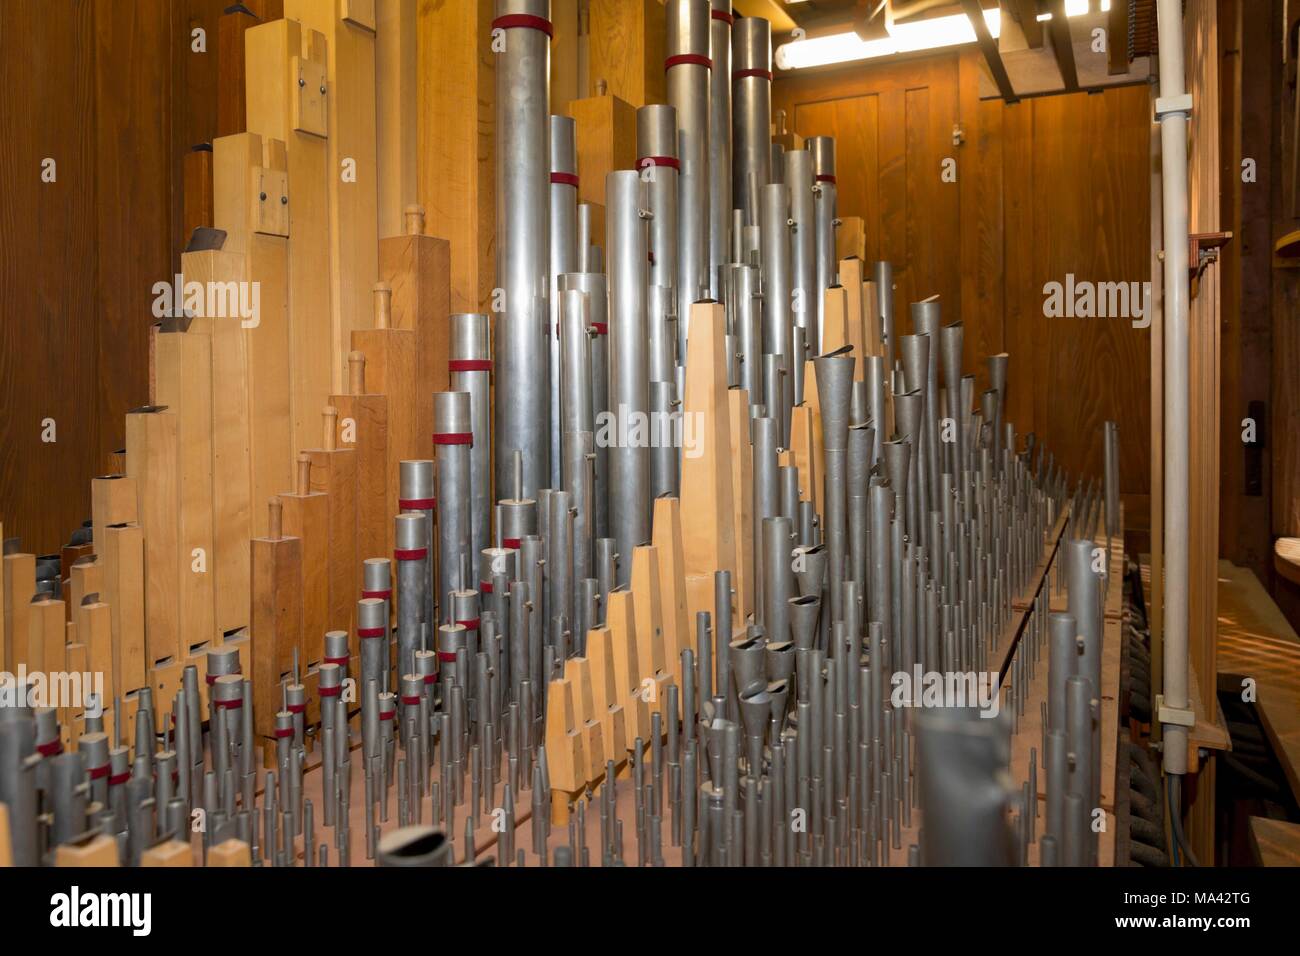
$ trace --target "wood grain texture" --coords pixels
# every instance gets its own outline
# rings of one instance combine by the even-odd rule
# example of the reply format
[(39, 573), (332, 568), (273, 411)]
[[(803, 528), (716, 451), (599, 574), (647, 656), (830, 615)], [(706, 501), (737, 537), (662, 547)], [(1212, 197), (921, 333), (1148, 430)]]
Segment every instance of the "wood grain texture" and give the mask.
[(417, 201), (418, 139), (418, 87), (417, 0), (378, 0), (375, 4), (376, 26), (375, 51), (376, 86), (376, 122), (378, 178), (378, 235), (380, 239), (401, 234), (404, 207)]
[(660, 0), (589, 0), (589, 69), (592, 88), (602, 79), (608, 84), (608, 92), (637, 107), (666, 101), (665, 70), (665, 9)]
[(495, 166), (493, 140), (495, 121), (495, 55), (490, 48), (490, 25), (493, 15), (493, 0), (420, 0), (417, 12), (418, 78), (418, 201), (426, 210), (427, 232), (451, 242), (452, 308), (453, 312), (488, 312), (495, 274)]
[(579, 203), (604, 204), (605, 198), (605, 183), (608, 172), (623, 169), (632, 169), (636, 162), (636, 110), (628, 101), (607, 94), (574, 101), (569, 104), (570, 113), (576, 124), (575, 134), (579, 180)]

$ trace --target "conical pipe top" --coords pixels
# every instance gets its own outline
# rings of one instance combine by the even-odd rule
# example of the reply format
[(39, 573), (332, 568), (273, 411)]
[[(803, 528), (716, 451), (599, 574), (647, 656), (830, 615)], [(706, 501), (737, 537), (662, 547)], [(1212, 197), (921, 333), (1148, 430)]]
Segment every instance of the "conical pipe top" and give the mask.
[(764, 648), (765, 638), (753, 635), (730, 642), (729, 647), (736, 691), (738, 696), (742, 696), (756, 684), (765, 684), (764, 677), (765, 669)]
[(825, 580), (826, 567), (828, 555), (824, 544), (811, 547), (801, 547), (794, 549), (795, 560), (794, 564), (797, 586), (801, 596), (820, 598)]
[(705, 740), (707, 751), (709, 775), (715, 788), (721, 788), (724, 780), (723, 756), (726, 738), (729, 728), (735, 726), (731, 721), (716, 717), (705, 726)]
[(909, 464), (912, 444), (906, 438), (885, 443), (883, 447), (885, 464), (890, 486), (897, 495), (905, 499), (907, 492), (907, 481)]
[(833, 181), (836, 173), (835, 141), (833, 137), (825, 136), (815, 136), (807, 139), (805, 144), (807, 149), (812, 153), (814, 175), (817, 181)]
[(940, 302), (937, 294), (919, 302), (911, 303), (910, 309), (913, 326), (915, 334), (932, 336), (936, 335), (940, 327), (941, 317)]
[(865, 495), (869, 476), (875, 431), (874, 427), (868, 423), (852, 424), (848, 430), (847, 447), (847, 466), (846, 487), (848, 496)]
[(848, 422), (855, 360), (851, 355), (834, 353), (814, 358), (814, 368), (822, 416), (824, 448), (828, 450), (844, 450), (847, 445)]
[(795, 652), (796, 646), (792, 641), (777, 643), (768, 643), (765, 648), (767, 677), (769, 681), (782, 681), (788, 679), (794, 672), (796, 657)]
[(772, 727), (772, 735), (771, 739), (773, 744), (779, 742), (786, 726), (788, 713), (789, 679), (782, 679), (771, 682), (766, 689), (770, 699)]
[(990, 387), (999, 394), (1000, 401), (1004, 400), (1006, 389), (1009, 360), (1009, 354), (1005, 352), (987, 357)]
[(806, 595), (801, 597), (791, 598), (788, 603), (793, 643), (796, 649), (804, 649), (811, 648), (816, 640), (821, 606), (820, 595)]
[(409, 826), (392, 831), (381, 838), (376, 853), (376, 865), (386, 867), (441, 867), (450, 866), (452, 862), (452, 843), (448, 840), (444, 831), (431, 826)]
[(940, 351), (944, 377), (944, 385), (949, 391), (950, 407), (956, 403), (955, 396), (959, 396), (960, 392), (955, 390), (960, 389), (963, 334), (963, 323), (958, 322), (942, 327), (940, 331)]
[(749, 692), (740, 696), (740, 712), (747, 736), (760, 737), (764, 735), (771, 716), (771, 697), (767, 690), (767, 685), (763, 683), (751, 688)]
[(921, 334), (899, 336), (899, 345), (907, 390), (925, 389), (928, 371), (930, 340), (928, 335)]
[(895, 395), (895, 425), (901, 439), (907, 441), (916, 449), (921, 433), (921, 416), (923, 400), (922, 389), (916, 388), (904, 393)]

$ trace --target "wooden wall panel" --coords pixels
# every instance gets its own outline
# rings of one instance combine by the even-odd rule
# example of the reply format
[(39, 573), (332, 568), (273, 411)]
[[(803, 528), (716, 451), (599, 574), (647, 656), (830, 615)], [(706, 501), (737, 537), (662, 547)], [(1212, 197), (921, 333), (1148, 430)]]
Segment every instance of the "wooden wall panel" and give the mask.
[[(97, 345), (101, 314), (95, 290), (96, 138), (93, 125), (83, 119), (94, 112), (94, 10), (87, 4), (68, 5), (62, 14), (54, 16), (40, 0), (14, 0), (0, 4), (0, 162), (7, 178), (0, 192), (0, 415), (0, 507), (7, 535), (22, 537), (24, 552), (51, 553), (90, 512), (90, 478), (100, 469)], [(42, 419), (54, 418), (58, 441), (42, 442)], [(48, 157), (56, 162), (56, 181), (42, 182), (42, 161)], [(137, 356), (133, 369), (121, 373), (143, 381), (143, 364)], [(32, 117), (35, 103), (41, 104), (40, 117)]]
[[(1122, 422), (1122, 482), (1125, 492), (1145, 494), (1149, 486), (1148, 331), (1132, 328), (1128, 319), (1047, 319), (1044, 315), (1044, 284), (1066, 281), (1067, 272), (1087, 281), (1143, 281), (1147, 276), (1148, 207), (1146, 193), (1148, 107), (1144, 88), (1120, 89), (1093, 96), (1049, 97), (1011, 106), (978, 100), (972, 80), (980, 66), (974, 49), (776, 80), (773, 109), (785, 109), (797, 134), (835, 136), (840, 216), (863, 216), (867, 260), (887, 259), (894, 264), (896, 312), (900, 334), (910, 331), (909, 303), (938, 292), (945, 320), (965, 323), (965, 369), (987, 385), (986, 355), (1010, 351), (1009, 416), (1021, 434), (1034, 429), (1072, 472), (1101, 473), (1101, 422), (1112, 417)], [(956, 182), (943, 181), (943, 161), (955, 158)]]

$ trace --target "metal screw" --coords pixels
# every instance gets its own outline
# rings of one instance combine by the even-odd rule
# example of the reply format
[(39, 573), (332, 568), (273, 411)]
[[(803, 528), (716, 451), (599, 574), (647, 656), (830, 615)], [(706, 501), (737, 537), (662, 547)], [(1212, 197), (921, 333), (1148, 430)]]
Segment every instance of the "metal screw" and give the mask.
[(267, 195), (265, 192), (261, 192), (259, 197), (261, 201), (265, 201), (267, 199)]

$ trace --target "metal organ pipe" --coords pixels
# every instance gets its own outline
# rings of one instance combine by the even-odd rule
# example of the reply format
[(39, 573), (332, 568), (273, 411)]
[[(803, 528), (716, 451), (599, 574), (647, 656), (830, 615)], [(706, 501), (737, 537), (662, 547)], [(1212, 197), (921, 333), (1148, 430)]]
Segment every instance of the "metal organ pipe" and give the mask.
[(730, 253), (732, 213), (731, 106), (731, 38), (733, 20), (731, 0), (710, 0), (710, 57), (712, 64), (710, 80), (709, 169), (709, 285), (711, 298), (721, 300), (722, 271), (731, 261)]
[(816, 261), (816, 292), (815, 299), (817, 339), (813, 344), (818, 355), (823, 351), (824, 307), (826, 290), (838, 282), (838, 262), (835, 231), (838, 224), (837, 213), (837, 195), (834, 139), (826, 136), (810, 137), (805, 145), (812, 155), (814, 186), (814, 245)]
[(552, 115), (549, 119), (550, 140), (549, 231), (549, 324), (546, 329), (549, 357), (550, 487), (559, 488), (561, 465), (560, 429), (560, 351), (558, 329), (560, 318), (560, 308), (557, 284), (559, 276), (577, 270), (579, 261), (577, 239), (577, 207), (578, 185), (575, 133), (575, 121), (569, 117)]
[(745, 17), (735, 23), (732, 32), (732, 164), (733, 206), (743, 211), (745, 226), (756, 226), (759, 221), (759, 190), (771, 182), (771, 93), (772, 65), (770, 23), (763, 18)]

